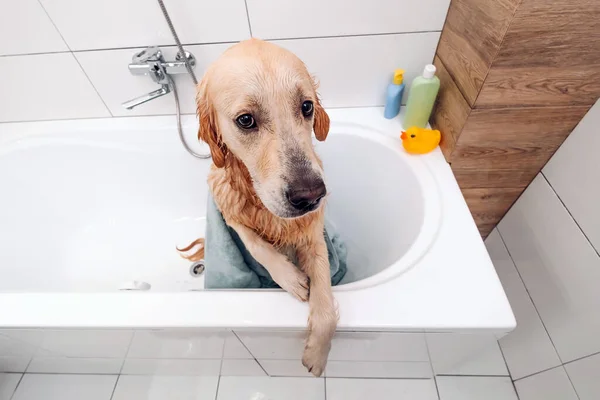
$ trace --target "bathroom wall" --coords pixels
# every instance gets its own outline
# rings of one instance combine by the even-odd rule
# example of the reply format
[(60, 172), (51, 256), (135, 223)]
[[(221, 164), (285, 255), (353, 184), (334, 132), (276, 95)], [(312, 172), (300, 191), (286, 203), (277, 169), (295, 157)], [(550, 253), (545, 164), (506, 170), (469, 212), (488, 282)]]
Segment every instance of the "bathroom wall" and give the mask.
[(442, 84), (437, 107), (431, 122), (443, 132), (441, 144), (483, 237), (489, 233), (569, 134), (600, 95), (600, 3), (596, 0), (453, 0), (435, 58)]
[(509, 211), (485, 242), (506, 291), (517, 320), (517, 330), (500, 340), (500, 345), (521, 400), (539, 399), (584, 400), (600, 399), (600, 294), (600, 208), (600, 166), (598, 159), (600, 144), (600, 101), (598, 101)]
[[(321, 82), (321, 92), (325, 105), (331, 107), (383, 106), (385, 89), (395, 68), (406, 68), (408, 81), (421, 72), (423, 65), (432, 62), (450, 0), (377, 0), (369, 1), (325, 0), (277, 0), (221, 0), (217, 1), (165, 0), (166, 5), (183, 43), (197, 58), (196, 74), (200, 77), (208, 64), (233, 43), (253, 36), (274, 41), (299, 55)], [(135, 52), (146, 46), (159, 45), (164, 48), (167, 57), (172, 58), (176, 53), (173, 40), (156, 1), (136, 0), (81, 1), (77, 0), (0, 0), (0, 76), (4, 77), (0, 97), (0, 122), (161, 114), (174, 114), (173, 96), (167, 96), (129, 111), (121, 107), (122, 102), (157, 89), (150, 77), (131, 76), (126, 66)], [(189, 76), (178, 76), (176, 80), (181, 93), (183, 113), (194, 113), (194, 86)]]

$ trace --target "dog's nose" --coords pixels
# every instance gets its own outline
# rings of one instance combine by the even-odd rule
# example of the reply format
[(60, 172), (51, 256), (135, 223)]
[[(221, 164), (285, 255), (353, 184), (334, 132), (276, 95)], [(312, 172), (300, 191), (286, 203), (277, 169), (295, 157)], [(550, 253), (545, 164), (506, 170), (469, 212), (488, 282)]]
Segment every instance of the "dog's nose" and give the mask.
[(296, 210), (309, 210), (315, 207), (318, 203), (326, 194), (326, 187), (323, 181), (319, 179), (317, 182), (315, 182), (309, 186), (292, 185), (292, 187), (287, 191), (286, 195), (289, 202)]

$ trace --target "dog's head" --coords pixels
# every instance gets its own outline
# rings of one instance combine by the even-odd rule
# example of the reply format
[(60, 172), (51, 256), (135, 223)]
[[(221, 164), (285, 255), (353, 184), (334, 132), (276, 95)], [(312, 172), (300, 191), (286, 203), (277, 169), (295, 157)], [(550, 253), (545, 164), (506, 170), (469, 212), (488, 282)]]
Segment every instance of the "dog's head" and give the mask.
[(198, 137), (209, 144), (213, 161), (216, 167), (224, 168), (228, 157), (235, 157), (243, 163), (249, 172), (254, 189), (264, 206), (277, 216), (284, 218), (295, 218), (317, 209), (326, 193), (322, 165), (313, 148), (311, 136), (313, 129), (318, 140), (324, 141), (329, 131), (329, 118), (321, 105), (317, 96), (315, 83), (301, 60), (292, 53), (273, 44), (252, 38), (230, 48), (214, 63), (210, 66), (198, 88), (197, 102), (200, 125)]

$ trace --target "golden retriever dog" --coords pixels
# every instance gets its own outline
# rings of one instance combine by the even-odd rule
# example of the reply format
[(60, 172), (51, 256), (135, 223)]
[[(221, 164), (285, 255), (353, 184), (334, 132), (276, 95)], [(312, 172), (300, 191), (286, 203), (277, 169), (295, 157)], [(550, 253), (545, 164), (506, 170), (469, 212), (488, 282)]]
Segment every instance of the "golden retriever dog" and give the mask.
[[(313, 130), (318, 141), (326, 140), (330, 121), (319, 100), (315, 82), (300, 59), (290, 52), (271, 43), (254, 39), (234, 45), (209, 67), (198, 87), (197, 104), (200, 125), (198, 137), (209, 145), (213, 162), (208, 181), (213, 197), (227, 224), (235, 230), (252, 256), (267, 269), (275, 282), (298, 299), (309, 303), (308, 333), (302, 361), (307, 370), (318, 377), (324, 372), (338, 318), (331, 287), (330, 267), (324, 233), (324, 205), (326, 193), (322, 163), (314, 150), (311, 137)], [(201, 258), (202, 249), (190, 258)], [(196, 241), (182, 251), (202, 242)], [(290, 259), (297, 260), (298, 268)]]

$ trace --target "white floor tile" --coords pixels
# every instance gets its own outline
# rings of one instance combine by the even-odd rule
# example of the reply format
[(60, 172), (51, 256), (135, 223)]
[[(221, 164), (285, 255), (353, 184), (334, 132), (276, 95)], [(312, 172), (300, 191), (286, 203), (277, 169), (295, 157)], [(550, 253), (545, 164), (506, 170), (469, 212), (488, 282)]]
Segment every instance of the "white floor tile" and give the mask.
[(509, 375), (503, 357), (496, 339), (492, 334), (467, 334), (437, 333), (435, 334), (427, 334), (427, 338), (433, 369), (436, 375)]
[(513, 379), (518, 379), (548, 369), (561, 365), (560, 360), (513, 262), (497, 230), (495, 228), (486, 240), (486, 246), (503, 286), (517, 320), (517, 326), (515, 330), (499, 340), (500, 346), (510, 372)]
[(269, 376), (290, 377), (313, 377), (302, 364), (302, 360), (268, 360), (262, 359), (258, 361), (265, 370)]
[(420, 333), (367, 332), (339, 332), (333, 337), (331, 350), (329, 356), (329, 360), (349, 361), (429, 361), (427, 346), (424, 334)]
[(147, 330), (145, 331), (136, 331), (127, 355), (128, 358), (168, 358), (177, 359), (181, 358), (204, 359), (220, 359), (222, 356), (225, 337), (225, 331), (220, 332), (216, 331), (200, 331), (196, 332), (172, 330)]
[(373, 362), (351, 361), (329, 361), (327, 365), (326, 373), (326, 377), (352, 378), (433, 378), (431, 364), (428, 362)]
[(84, 398), (87, 400), (109, 400), (116, 384), (117, 375), (70, 375), (48, 374), (25, 374), (14, 395), (12, 400), (80, 400)]
[(223, 358), (228, 359), (253, 359), (252, 355), (248, 351), (237, 337), (233, 332), (226, 333), (224, 349)]
[(10, 400), (23, 374), (11, 373), (0, 373), (0, 400)]
[(565, 365), (566, 371), (578, 395), (580, 400), (595, 400), (600, 399), (600, 354), (596, 354), (596, 355), (581, 359)]
[(327, 400), (363, 400), (367, 399), (380, 400), (396, 400), (400, 399), (421, 400), (438, 400), (434, 381), (431, 379), (409, 380), (405, 379), (349, 379), (327, 378)]
[(218, 377), (163, 376), (128, 376), (124, 375), (119, 378), (112, 400), (178, 400), (214, 400), (217, 389)]
[(510, 377), (488, 377), (446, 376), (441, 376), (436, 378), (440, 397), (441, 400), (518, 400)]
[(27, 373), (59, 373), (68, 374), (72, 373), (95, 374), (119, 374), (123, 363), (123, 359), (117, 358), (80, 358), (58, 357), (34, 357), (31, 361), (27, 369)]
[(559, 367), (516, 381), (515, 384), (518, 394), (520, 400), (579, 400), (563, 367)]
[(319, 378), (255, 377), (221, 377), (219, 385), (217, 400), (316, 400), (325, 400), (324, 379)]
[(221, 376), (266, 376), (264, 371), (257, 362), (253, 359), (244, 359), (240, 360), (230, 359), (224, 359), (222, 363), (221, 372)]
[(547, 182), (540, 173), (534, 180), (499, 224), (498, 228), (558, 353), (562, 362), (568, 362), (600, 351), (600, 312), (600, 296), (598, 296), (598, 282), (600, 282), (600, 258)]
[(183, 375), (214, 376), (219, 376), (221, 364), (221, 360), (207, 360), (185, 359), (125, 359), (121, 373), (128, 375)]
[(32, 358), (29, 356), (0, 356), (0, 372), (25, 372), (26, 368)]

